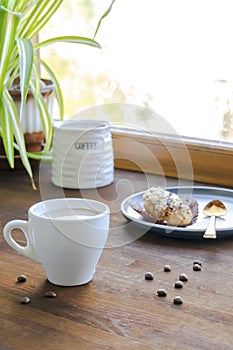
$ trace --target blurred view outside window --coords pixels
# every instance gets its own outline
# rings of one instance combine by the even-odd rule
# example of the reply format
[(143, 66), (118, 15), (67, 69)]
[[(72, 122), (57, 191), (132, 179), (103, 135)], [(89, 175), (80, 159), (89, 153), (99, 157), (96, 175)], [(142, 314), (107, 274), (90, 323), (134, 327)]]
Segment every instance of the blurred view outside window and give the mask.
[[(158, 131), (156, 114), (169, 123), (179, 135), (205, 139), (232, 142), (233, 136), (233, 56), (232, 44), (233, 38), (232, 0), (116, 0), (110, 14), (103, 21), (96, 39), (102, 46), (102, 50), (82, 45), (60, 43), (41, 49), (41, 55), (56, 71), (62, 87), (65, 103), (65, 116), (69, 118), (86, 109), (96, 105), (106, 105), (109, 121), (141, 126), (153, 131)], [(111, 0), (65, 0), (50, 24), (41, 34), (41, 39), (62, 35), (76, 35), (92, 37), (100, 17), (110, 4)], [(137, 108), (129, 115), (115, 109), (107, 108), (107, 104), (133, 104), (153, 112), (137, 113)]]

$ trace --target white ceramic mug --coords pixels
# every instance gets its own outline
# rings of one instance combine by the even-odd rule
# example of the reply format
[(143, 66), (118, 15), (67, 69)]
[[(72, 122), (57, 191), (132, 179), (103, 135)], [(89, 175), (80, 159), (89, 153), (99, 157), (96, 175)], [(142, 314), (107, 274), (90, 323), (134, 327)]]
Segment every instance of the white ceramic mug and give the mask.
[(60, 125), (54, 126), (53, 148), (52, 175), (52, 181), (56, 186), (74, 189), (82, 189), (103, 187), (113, 182), (114, 178), (114, 160), (112, 142), (112, 136), (110, 130), (110, 126), (107, 122), (91, 120), (77, 120), (72, 119), (62, 122)]
[[(109, 228), (109, 207), (103, 203), (93, 200), (80, 198), (58, 198), (40, 202), (32, 206), (28, 212), (28, 221), (18, 220), (13, 220), (7, 223), (3, 231), (5, 239), (10, 246), (18, 252), (42, 264), (50, 282), (57, 285), (68, 286), (82, 285), (92, 280), (96, 266), (103, 251), (108, 236)], [(17, 243), (12, 234), (13, 229), (18, 229), (22, 230), (26, 238), (27, 244), (23, 246)]]

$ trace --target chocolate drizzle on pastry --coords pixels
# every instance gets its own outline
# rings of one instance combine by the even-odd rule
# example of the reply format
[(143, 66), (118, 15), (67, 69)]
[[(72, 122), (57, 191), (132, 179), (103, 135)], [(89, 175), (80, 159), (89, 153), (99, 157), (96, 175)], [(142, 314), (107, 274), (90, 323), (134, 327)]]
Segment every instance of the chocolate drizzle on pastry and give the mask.
[(194, 223), (196, 221), (198, 213), (198, 206), (197, 202), (193, 199), (189, 199), (187, 198), (183, 199), (176, 194), (177, 193), (170, 192), (160, 187), (152, 187), (145, 192), (143, 196), (144, 204), (144, 209), (137, 203), (131, 203), (132, 208), (145, 218), (146, 220), (150, 222), (159, 224), (184, 227)]

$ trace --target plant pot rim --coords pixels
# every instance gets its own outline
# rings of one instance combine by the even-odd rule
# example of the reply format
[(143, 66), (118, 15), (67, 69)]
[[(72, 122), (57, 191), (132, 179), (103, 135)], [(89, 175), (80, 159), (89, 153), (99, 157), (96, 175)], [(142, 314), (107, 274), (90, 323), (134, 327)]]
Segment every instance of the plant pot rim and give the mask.
[[(52, 80), (48, 79), (41, 78), (40, 81), (44, 84), (41, 84), (40, 92), (43, 96), (47, 96), (51, 94), (54, 90), (55, 85), (53, 84)], [(19, 86), (20, 82), (20, 78), (16, 78), (11, 88), (9, 88), (9, 92), (12, 97), (15, 100), (13, 101), (17, 101), (21, 100), (21, 92)], [(27, 99), (34, 96), (33, 95), (30, 89), (28, 90)]]

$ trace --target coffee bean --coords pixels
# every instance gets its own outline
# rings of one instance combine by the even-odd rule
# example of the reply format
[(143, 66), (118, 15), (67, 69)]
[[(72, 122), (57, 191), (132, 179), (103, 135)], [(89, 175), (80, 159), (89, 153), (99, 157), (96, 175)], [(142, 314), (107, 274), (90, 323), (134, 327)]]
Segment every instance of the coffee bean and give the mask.
[(47, 291), (46, 293), (45, 291), (45, 296), (49, 298), (55, 298), (57, 296), (55, 292), (53, 291)]
[(153, 280), (154, 277), (152, 272), (147, 272), (145, 275), (145, 279), (148, 280)]
[(188, 278), (186, 274), (185, 273), (181, 273), (179, 277), (180, 281), (186, 282), (187, 280), (188, 282)]
[(182, 288), (183, 287), (183, 283), (180, 279), (179, 281), (175, 282), (174, 287), (177, 288)]
[(176, 296), (173, 301), (175, 305), (176, 304), (179, 305), (177, 304), (182, 304), (183, 302), (182, 298), (180, 296)]
[(167, 296), (167, 291), (164, 289), (158, 289), (157, 291), (157, 295), (161, 297), (163, 297)]
[(20, 275), (17, 277), (17, 281), (20, 282), (26, 282), (27, 278), (25, 275)]
[(193, 266), (193, 270), (196, 271), (200, 271), (202, 269), (201, 265), (197, 264), (194, 264)]
[(26, 304), (30, 303), (31, 299), (29, 297), (25, 296), (26, 297), (21, 298), (21, 302), (22, 304)]
[(165, 265), (164, 268), (165, 273), (166, 272), (170, 272), (171, 270), (171, 266), (169, 265)]
[(199, 264), (198, 265), (202, 266), (202, 264), (199, 260), (195, 260), (193, 263), (193, 265)]

